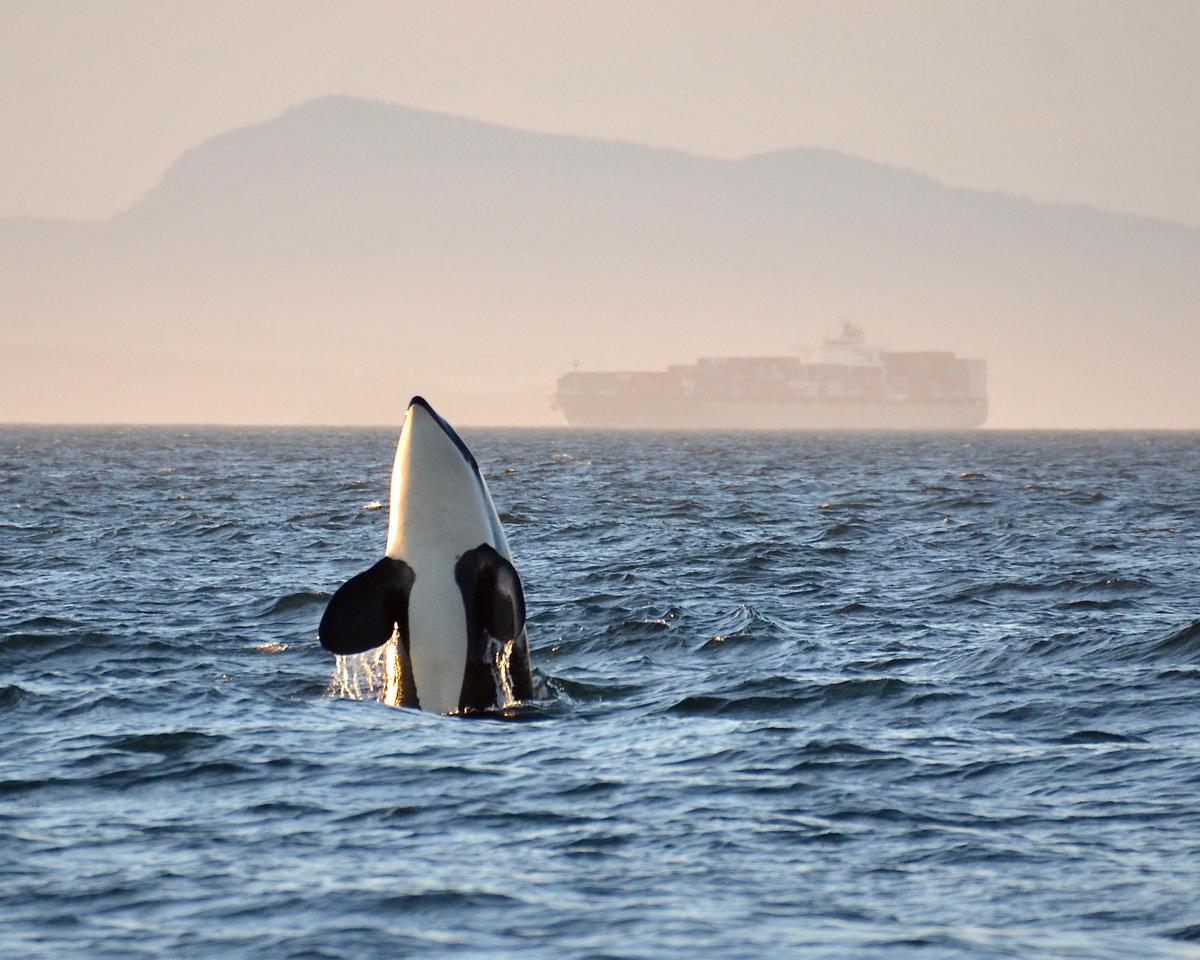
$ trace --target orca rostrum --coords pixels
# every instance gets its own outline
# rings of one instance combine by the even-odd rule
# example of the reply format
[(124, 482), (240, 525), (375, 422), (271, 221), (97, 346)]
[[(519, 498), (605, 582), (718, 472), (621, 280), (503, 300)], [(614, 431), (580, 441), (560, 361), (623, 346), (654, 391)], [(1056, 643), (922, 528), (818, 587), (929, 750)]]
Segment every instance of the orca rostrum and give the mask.
[(523, 589), (491, 496), (474, 456), (451, 426), (421, 397), (413, 397), (406, 412), (393, 467), (387, 547), (382, 559), (341, 586), (329, 601), (318, 629), (321, 646), (336, 655), (357, 654), (394, 642), (399, 677), (398, 704), (438, 713), (469, 713), (509, 707), (532, 696), (532, 678), (527, 643)]

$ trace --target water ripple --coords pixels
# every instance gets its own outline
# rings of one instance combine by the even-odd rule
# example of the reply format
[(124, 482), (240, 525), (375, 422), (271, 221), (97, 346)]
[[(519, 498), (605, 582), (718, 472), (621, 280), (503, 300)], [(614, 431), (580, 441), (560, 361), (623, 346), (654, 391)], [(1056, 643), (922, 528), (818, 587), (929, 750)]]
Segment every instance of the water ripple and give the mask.
[(533, 657), (547, 696), (512, 713), (466, 721), (327, 696), (332, 668), (314, 636), (330, 593), (381, 554), (393, 430), (0, 428), (0, 956), (363, 958), (375, 956), (661, 958), (776, 956), (1197, 957), (1199, 721), (1200, 439), (1196, 434), (691, 435), (499, 430), (466, 432), (500, 507), (528, 596)]

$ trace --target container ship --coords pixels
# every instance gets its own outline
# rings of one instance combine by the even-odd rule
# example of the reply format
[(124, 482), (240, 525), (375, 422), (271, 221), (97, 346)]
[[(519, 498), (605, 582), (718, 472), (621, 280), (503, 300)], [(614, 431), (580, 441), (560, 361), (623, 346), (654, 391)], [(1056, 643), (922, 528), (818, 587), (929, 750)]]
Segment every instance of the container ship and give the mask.
[(703, 358), (693, 365), (674, 365), (659, 371), (594, 372), (575, 370), (560, 377), (550, 399), (572, 427), (624, 429), (713, 430), (958, 430), (981, 427), (987, 418), (986, 362), (943, 351), (890, 351), (870, 346), (858, 325), (844, 321), (839, 334), (828, 338), (809, 356)]

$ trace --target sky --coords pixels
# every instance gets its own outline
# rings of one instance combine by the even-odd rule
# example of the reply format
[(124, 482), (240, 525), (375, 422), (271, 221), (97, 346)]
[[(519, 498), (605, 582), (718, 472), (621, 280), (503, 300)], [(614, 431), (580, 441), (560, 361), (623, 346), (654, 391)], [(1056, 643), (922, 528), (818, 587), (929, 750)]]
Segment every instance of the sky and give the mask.
[(1200, 65), (1200, 3), (1027, 0), (922, 2), (655, 2), (355, 3), (108, 0), (102, 3), (0, 1), (0, 214), (76, 219), (104, 219), (136, 202), (183, 151), (219, 133), (273, 117), (292, 105), (325, 94), (351, 94), (530, 129), (620, 139), (729, 158), (800, 145), (821, 146), (920, 171), (950, 184), (1137, 213), (1200, 226)]

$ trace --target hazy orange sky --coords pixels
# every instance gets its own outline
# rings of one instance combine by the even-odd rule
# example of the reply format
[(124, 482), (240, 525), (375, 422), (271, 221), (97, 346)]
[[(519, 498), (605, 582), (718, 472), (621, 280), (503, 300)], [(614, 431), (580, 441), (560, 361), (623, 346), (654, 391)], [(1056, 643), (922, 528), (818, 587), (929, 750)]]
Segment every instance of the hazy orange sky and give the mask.
[(730, 157), (799, 144), (824, 146), (926, 172), (950, 184), (1002, 190), (1046, 200), (1077, 202), (1200, 224), (1200, 68), (1200, 2), (1173, 2), (864, 2), (770, 3), (678, 2), (338, 3), (213, 1), (80, 3), (4, 0), (0, 4), (0, 119), (6, 132), (0, 157), (0, 214), (102, 219), (136, 201), (182, 151), (224, 130), (272, 117), (290, 105), (327, 92), (353, 94), (540, 130), (599, 135)]

